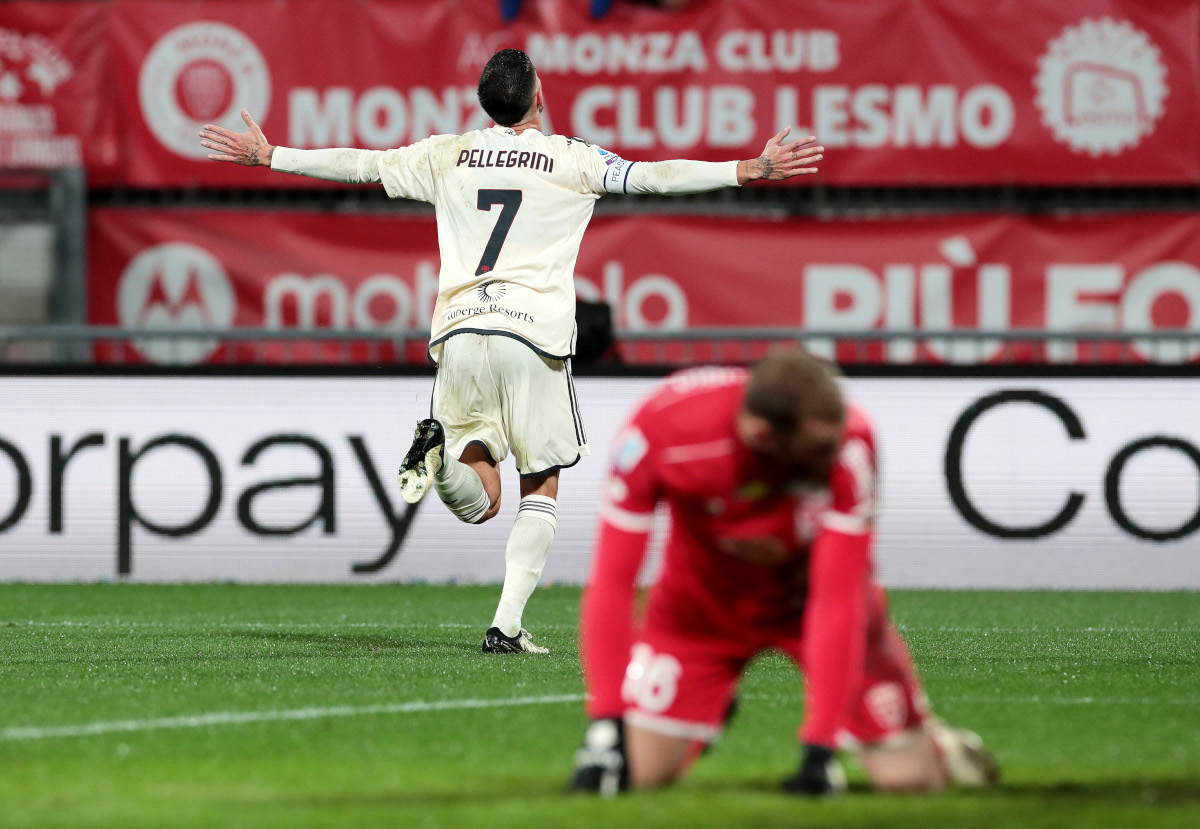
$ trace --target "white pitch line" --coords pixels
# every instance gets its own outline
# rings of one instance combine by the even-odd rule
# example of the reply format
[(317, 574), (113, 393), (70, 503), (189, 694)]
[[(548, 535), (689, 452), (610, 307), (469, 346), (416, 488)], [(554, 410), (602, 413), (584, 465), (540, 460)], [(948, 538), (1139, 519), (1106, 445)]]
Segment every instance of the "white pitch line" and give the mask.
[[(14, 621), (9, 626), (16, 627), (34, 627), (127, 628), (178, 629), (208, 628), (225, 629), (340, 629), (344, 628), (387, 629), (466, 629), (479, 628), (480, 624), (458, 623), (370, 622), (347, 622), (335, 621), (316, 623), (276, 622), (225, 622), (200, 624), (188, 622), (167, 623), (163, 622), (124, 622), (107, 620), (87, 621)], [(538, 626), (538, 630), (576, 630), (576, 625), (551, 624)]]
[(308, 720), (338, 717), (405, 714), (451, 710), (495, 708), (580, 702), (585, 698), (581, 693), (500, 699), (476, 699), (433, 701), (421, 701), (363, 706), (341, 706), (267, 711), (219, 712), (164, 718), (99, 722), (69, 726), (29, 726), (9, 727), (0, 732), (0, 741), (25, 741), (90, 736), (113, 733), (245, 724), (263, 722)]

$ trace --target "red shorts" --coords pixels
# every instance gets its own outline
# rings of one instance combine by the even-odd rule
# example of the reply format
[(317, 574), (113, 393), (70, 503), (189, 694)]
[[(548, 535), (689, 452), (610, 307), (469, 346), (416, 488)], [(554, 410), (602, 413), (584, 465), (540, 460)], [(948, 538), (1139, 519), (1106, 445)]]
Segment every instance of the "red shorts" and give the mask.
[[(752, 643), (718, 638), (700, 638), (661, 628), (645, 628), (633, 648), (622, 689), (628, 723), (671, 736), (712, 741), (720, 735), (743, 670), (756, 654), (767, 649), (780, 650), (801, 666), (802, 640), (799, 636)], [(851, 712), (843, 730), (848, 742), (875, 743), (891, 735), (921, 725), (928, 713), (925, 697), (902, 638), (887, 618), (881, 589), (871, 602), (864, 680), (851, 705)]]

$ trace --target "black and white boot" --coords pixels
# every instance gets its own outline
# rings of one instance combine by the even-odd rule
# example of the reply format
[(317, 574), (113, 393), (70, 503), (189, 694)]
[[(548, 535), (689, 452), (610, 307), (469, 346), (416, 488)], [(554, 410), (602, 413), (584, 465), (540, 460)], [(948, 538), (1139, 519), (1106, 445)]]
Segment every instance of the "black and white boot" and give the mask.
[(399, 471), (399, 482), (403, 499), (411, 505), (420, 501), (431, 487), (435, 476), (442, 466), (444, 458), (445, 436), (443, 428), (437, 420), (431, 418), (420, 421), (417, 425), (412, 446), (403, 461)]
[(492, 627), (486, 631), (482, 649), (482, 653), (489, 654), (519, 653), (548, 654), (549, 649), (534, 644), (528, 631), (523, 628), (513, 637), (506, 636), (498, 627)]

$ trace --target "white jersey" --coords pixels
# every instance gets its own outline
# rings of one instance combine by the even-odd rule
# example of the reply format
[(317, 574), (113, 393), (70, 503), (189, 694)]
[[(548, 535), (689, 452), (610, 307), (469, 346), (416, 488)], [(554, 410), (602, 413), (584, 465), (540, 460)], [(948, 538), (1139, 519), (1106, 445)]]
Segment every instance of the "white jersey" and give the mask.
[(464, 134), (434, 136), (407, 147), (386, 151), (378, 163), (381, 180), (389, 195), (431, 202), (436, 208), (441, 263), (438, 297), (432, 317), (430, 351), (437, 359), (440, 342), (461, 331), (515, 335), (545, 356), (562, 360), (573, 354), (575, 297), (573, 276), (580, 245), (596, 200), (603, 191), (616, 166), (626, 175), (631, 164), (582, 141), (527, 129), (518, 134), (510, 128), (496, 127)]
[(438, 296), (431, 325), (430, 352), (436, 361), (445, 338), (462, 331), (515, 336), (546, 357), (563, 360), (573, 354), (575, 335), (574, 265), (596, 199), (606, 192), (687, 193), (737, 185), (736, 162), (680, 161), (633, 163), (580, 139), (497, 126), (460, 135), (436, 135), (405, 147), (384, 151), (274, 149), (272, 168), (341, 182), (381, 181), (390, 197), (425, 201), (435, 205), (441, 260)]

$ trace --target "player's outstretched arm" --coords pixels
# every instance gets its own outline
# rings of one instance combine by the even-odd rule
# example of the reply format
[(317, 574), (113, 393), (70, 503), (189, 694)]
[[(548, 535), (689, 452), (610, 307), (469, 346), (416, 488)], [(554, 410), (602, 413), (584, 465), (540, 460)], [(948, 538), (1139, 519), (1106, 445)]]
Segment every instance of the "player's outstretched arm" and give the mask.
[(277, 171), (330, 181), (346, 183), (370, 183), (381, 181), (380, 164), (383, 152), (354, 149), (327, 149), (301, 150), (271, 145), (246, 109), (242, 109), (241, 115), (248, 128), (247, 132), (237, 133), (216, 125), (207, 125), (200, 131), (201, 145), (213, 151), (207, 156), (211, 160), (238, 164), (244, 166), (265, 166)]
[(743, 185), (760, 180), (780, 181), (794, 177), (818, 172), (817, 164), (823, 157), (823, 147), (816, 144), (816, 136), (810, 136), (790, 142), (785, 141), (791, 128), (785, 128), (769, 139), (762, 153), (755, 159), (737, 161), (711, 162), (688, 160), (671, 160), (656, 162), (631, 162), (621, 159), (606, 162), (608, 166), (604, 173), (604, 191), (612, 193), (650, 193), (666, 195), (690, 194)]

